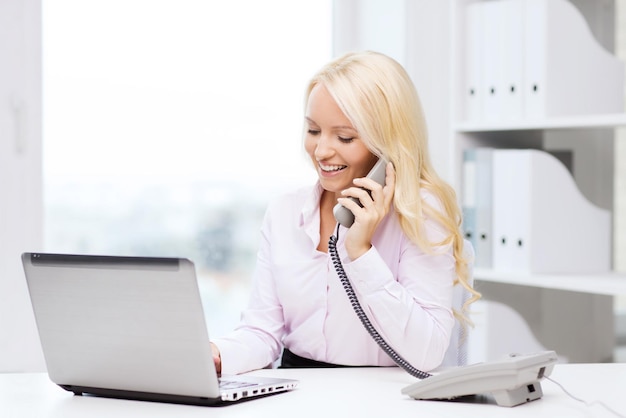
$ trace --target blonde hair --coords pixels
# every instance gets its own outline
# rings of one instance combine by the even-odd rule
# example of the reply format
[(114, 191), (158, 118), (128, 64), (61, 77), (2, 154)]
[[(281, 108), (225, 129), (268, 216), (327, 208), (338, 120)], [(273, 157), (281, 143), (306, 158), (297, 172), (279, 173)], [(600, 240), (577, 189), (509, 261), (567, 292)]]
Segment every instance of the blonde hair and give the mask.
[[(464, 242), (461, 230), (461, 214), (454, 189), (439, 177), (432, 166), (429, 154), (426, 124), (418, 94), (408, 74), (400, 64), (386, 55), (370, 51), (346, 54), (329, 63), (312, 78), (307, 88), (306, 99), (317, 84), (323, 84), (359, 134), (361, 139), (372, 153), (393, 163), (396, 173), (396, 182), (393, 202), (401, 226), (406, 235), (423, 250), (431, 253), (435, 251), (435, 247), (452, 245), (455, 262), (456, 276), (455, 285), (460, 284), (473, 295), (465, 302), (462, 312), (454, 312), (457, 319), (464, 325), (470, 322), (466, 314), (468, 306), (480, 297), (470, 283), (469, 261), (464, 252)], [(448, 234), (441, 242), (429, 242), (424, 233), (424, 215), (438, 222)], [(441, 204), (443, 212), (432, 207), (421, 198), (421, 188), (433, 194)]]

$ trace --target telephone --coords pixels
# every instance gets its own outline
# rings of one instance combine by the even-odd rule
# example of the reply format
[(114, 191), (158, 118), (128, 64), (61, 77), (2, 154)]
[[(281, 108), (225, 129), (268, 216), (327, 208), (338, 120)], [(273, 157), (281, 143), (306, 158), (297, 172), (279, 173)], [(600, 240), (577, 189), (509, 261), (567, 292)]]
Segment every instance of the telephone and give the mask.
[[(451, 368), (436, 374), (431, 374), (417, 369), (395, 351), (378, 332), (370, 321), (360, 304), (355, 292), (344, 270), (337, 248), (340, 224), (348, 228), (354, 223), (354, 216), (351, 211), (337, 203), (333, 211), (338, 222), (335, 235), (330, 237), (328, 245), (329, 253), (338, 276), (354, 311), (364, 327), (378, 345), (399, 367), (420, 380), (402, 389), (402, 393), (416, 399), (452, 399), (465, 396), (491, 392), (499, 406), (514, 406), (541, 398), (543, 394), (539, 380), (550, 374), (558, 358), (554, 350), (524, 355), (512, 354), (501, 360)], [(386, 162), (380, 159), (366, 176), (384, 186)], [(360, 204), (356, 198), (352, 200)]]
[[(350, 228), (354, 222), (355, 217), (353, 213), (338, 202), (333, 209), (333, 213), (337, 221), (346, 228)], [(383, 159), (379, 159), (367, 175), (366, 177), (373, 179), (378, 183), (384, 186), (386, 175), (386, 168), (387, 162)], [(361, 206), (360, 202), (357, 198), (349, 197), (355, 202)]]
[(542, 351), (537, 353), (527, 354), (511, 354), (499, 360), (451, 368), (414, 383), (402, 389), (402, 393), (418, 400), (448, 400), (465, 396), (491, 393), (499, 406), (511, 407), (541, 398), (543, 394), (540, 382), (542, 378), (550, 375), (558, 358), (554, 351)]

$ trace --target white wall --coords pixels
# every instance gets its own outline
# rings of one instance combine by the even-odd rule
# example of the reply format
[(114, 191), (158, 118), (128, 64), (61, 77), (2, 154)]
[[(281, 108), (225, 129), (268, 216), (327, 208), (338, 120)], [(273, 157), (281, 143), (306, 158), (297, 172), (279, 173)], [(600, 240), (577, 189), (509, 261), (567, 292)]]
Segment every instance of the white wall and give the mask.
[(38, 371), (44, 369), (44, 365), (20, 260), (20, 252), (40, 250), (42, 241), (41, 116), (41, 0), (1, 0), (0, 5), (0, 89), (0, 371)]
[(335, 56), (348, 51), (369, 49), (384, 53), (399, 61), (406, 68), (418, 90), (428, 125), (430, 150), (435, 168), (444, 179), (453, 182), (456, 171), (450, 137), (452, 119), (451, 104), (452, 54), (450, 50), (450, 38), (451, 6), (449, 1), (435, 0), (334, 0), (333, 51)]
[(333, 19), (334, 23), (333, 34), (333, 52), (336, 57), (345, 52), (366, 49), (382, 52), (403, 63), (405, 62), (406, 52), (405, 0), (334, 0), (333, 5)]

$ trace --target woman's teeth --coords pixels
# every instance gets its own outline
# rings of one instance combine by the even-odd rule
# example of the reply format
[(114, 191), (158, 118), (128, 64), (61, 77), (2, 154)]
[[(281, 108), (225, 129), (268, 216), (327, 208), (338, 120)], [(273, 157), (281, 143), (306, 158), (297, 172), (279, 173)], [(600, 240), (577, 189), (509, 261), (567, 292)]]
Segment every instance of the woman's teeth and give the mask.
[(330, 172), (333, 171), (338, 171), (343, 169), (347, 166), (343, 165), (325, 165), (319, 164), (320, 168), (324, 171)]

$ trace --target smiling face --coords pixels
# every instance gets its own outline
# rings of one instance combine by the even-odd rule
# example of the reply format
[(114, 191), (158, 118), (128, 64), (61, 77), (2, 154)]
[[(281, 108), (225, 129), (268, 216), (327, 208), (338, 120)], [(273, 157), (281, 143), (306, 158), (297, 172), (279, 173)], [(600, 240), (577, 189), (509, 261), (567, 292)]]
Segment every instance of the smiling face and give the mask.
[(354, 186), (352, 182), (354, 178), (366, 176), (378, 158), (368, 150), (349, 120), (341, 110), (326, 88), (321, 84), (317, 84), (312, 90), (308, 99), (305, 115), (306, 132), (305, 139), (305, 149), (310, 156), (317, 171), (322, 187), (326, 190), (336, 194), (349, 187)]

